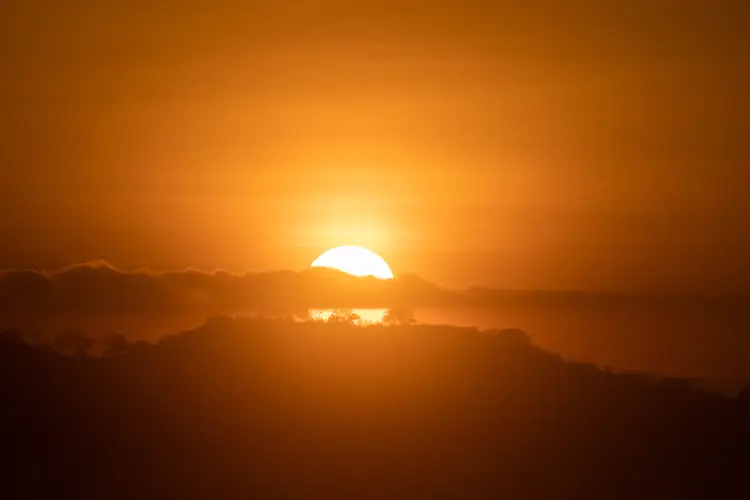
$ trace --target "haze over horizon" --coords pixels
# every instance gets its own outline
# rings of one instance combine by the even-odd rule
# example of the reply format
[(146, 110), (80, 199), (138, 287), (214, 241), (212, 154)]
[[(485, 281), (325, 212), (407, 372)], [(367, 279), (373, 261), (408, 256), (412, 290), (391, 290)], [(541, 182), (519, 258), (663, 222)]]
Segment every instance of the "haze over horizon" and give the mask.
[(0, 231), (7, 236), (0, 247), (0, 268), (53, 268), (102, 258), (124, 269), (225, 269), (235, 272), (306, 268), (320, 252), (337, 245), (358, 244), (380, 253), (397, 273), (409, 272), (453, 289), (478, 285), (510, 289), (722, 291), (750, 288), (749, 123), (750, 14), (742, 0), (703, 1), (555, 2), (385, 2), (192, 2), (113, 1), (94, 6), (89, 1), (7, 2), (0, 9), (0, 101)]
[(744, 0), (0, 0), (0, 462), (0, 499), (215, 500), (556, 500), (726, 500), (750, 497), (750, 4)]

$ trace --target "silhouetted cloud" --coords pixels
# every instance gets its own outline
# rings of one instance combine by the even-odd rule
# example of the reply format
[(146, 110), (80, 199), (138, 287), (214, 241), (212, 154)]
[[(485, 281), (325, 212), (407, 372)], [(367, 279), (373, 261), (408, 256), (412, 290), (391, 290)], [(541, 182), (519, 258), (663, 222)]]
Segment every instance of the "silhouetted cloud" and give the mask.
[(157, 310), (190, 308), (211, 311), (222, 311), (242, 309), (258, 309), (275, 312), (289, 312), (312, 307), (390, 307), (394, 305), (435, 305), (448, 302), (454, 294), (413, 276), (406, 276), (393, 280), (385, 281), (370, 277), (358, 278), (334, 270), (317, 268), (300, 272), (284, 271), (237, 275), (223, 271), (205, 272), (193, 269), (160, 273), (143, 270), (131, 272), (121, 271), (103, 260), (69, 266), (54, 272), (30, 270), (10, 270), (0, 274), (0, 309), (79, 310)]
[[(0, 272), (0, 310), (59, 311), (164, 311), (189, 309), (214, 313), (241, 310), (258, 310), (271, 313), (288, 313), (314, 308), (368, 308), (493, 307), (534, 302), (559, 305), (596, 301), (602, 304), (613, 302), (650, 303), (675, 301), (675, 296), (563, 291), (503, 291), (476, 287), (461, 291), (448, 290), (410, 274), (399, 276), (392, 280), (381, 280), (371, 277), (355, 277), (332, 269), (314, 268), (298, 272), (291, 271), (233, 274), (222, 270), (211, 272), (189, 269), (157, 273), (148, 270), (122, 271), (103, 260), (69, 266), (56, 271), (10, 270)], [(725, 296), (705, 296), (704, 300), (728, 300)], [(738, 295), (728, 299), (741, 301), (747, 298)]]

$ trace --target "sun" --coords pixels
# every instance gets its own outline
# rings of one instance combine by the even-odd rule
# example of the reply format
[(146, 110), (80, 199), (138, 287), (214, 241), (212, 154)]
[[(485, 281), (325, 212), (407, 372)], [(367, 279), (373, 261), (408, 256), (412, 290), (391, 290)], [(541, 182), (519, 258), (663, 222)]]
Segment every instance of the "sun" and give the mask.
[(323, 267), (336, 269), (355, 276), (372, 276), (382, 279), (393, 279), (393, 273), (384, 259), (374, 252), (363, 247), (355, 246), (339, 246), (328, 250), (315, 259), (310, 267)]

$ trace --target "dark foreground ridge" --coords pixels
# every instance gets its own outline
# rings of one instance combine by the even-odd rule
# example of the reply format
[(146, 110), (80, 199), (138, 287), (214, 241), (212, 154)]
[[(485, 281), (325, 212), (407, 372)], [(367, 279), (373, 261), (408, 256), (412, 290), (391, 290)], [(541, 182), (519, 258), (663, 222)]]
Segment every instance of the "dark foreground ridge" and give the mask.
[(0, 498), (244, 498), (367, 499), (572, 498), (747, 498), (750, 490), (746, 466), (750, 461), (750, 406), (746, 391), (735, 399), (699, 391), (686, 382), (604, 372), (592, 366), (567, 361), (531, 346), (526, 335), (517, 331), (482, 332), (443, 326), (402, 326), (357, 328), (346, 324), (322, 324), (263, 319), (214, 319), (201, 328), (168, 338), (157, 345), (117, 341), (103, 357), (61, 356), (43, 347), (31, 347), (7, 334), (0, 336), (0, 384), (3, 469)]

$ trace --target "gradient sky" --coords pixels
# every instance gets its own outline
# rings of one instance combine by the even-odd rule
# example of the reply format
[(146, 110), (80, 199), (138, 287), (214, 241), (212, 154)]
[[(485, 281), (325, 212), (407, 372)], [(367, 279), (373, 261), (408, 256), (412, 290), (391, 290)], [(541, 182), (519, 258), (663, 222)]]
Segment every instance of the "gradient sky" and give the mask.
[(265, 2), (116, 0), (106, 2), (5, 0), (0, 6), (0, 235), (0, 267), (53, 267), (102, 257), (123, 268), (222, 268), (233, 271), (305, 268), (325, 248), (342, 244), (363, 244), (384, 256), (396, 272), (410, 272), (448, 286), (488, 285), (506, 288), (718, 290), (750, 286), (750, 10), (744, 0), (457, 2)]

